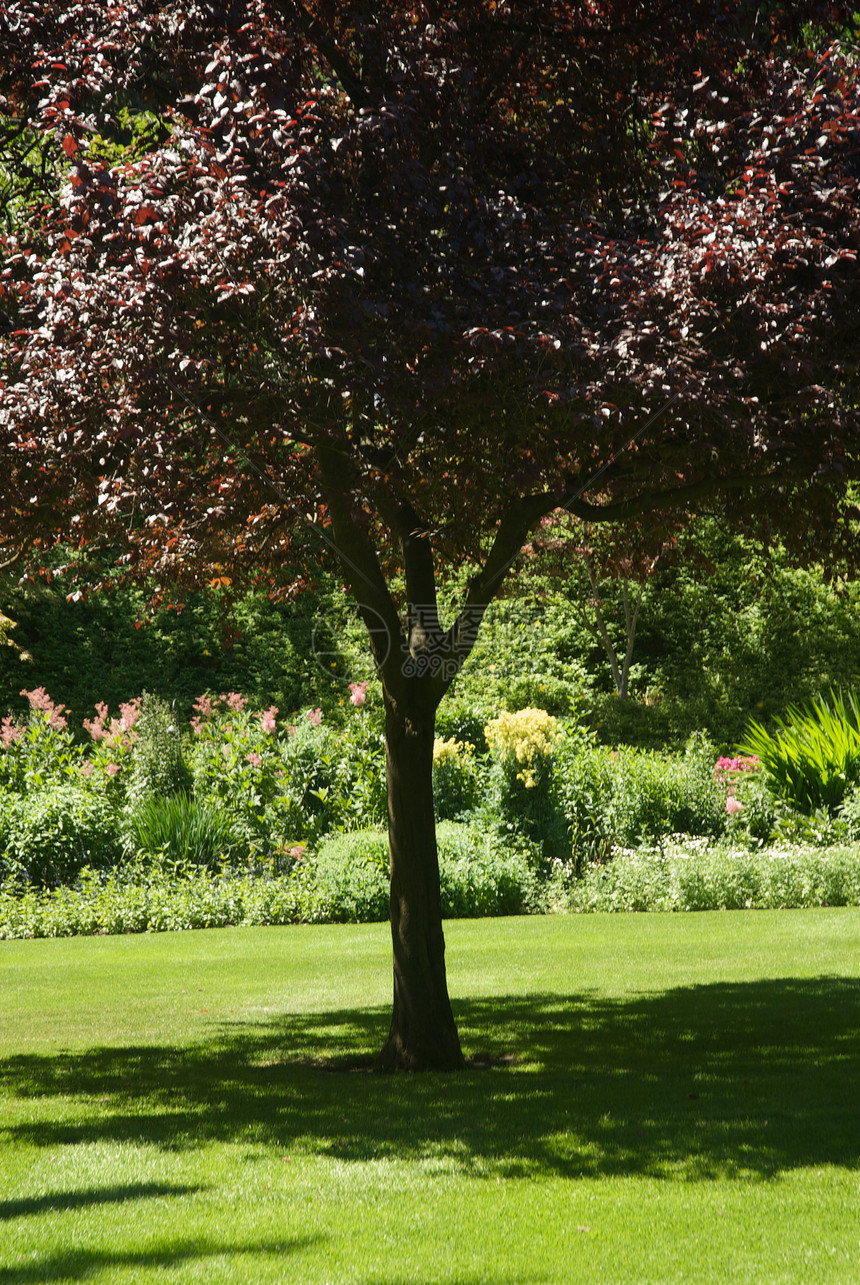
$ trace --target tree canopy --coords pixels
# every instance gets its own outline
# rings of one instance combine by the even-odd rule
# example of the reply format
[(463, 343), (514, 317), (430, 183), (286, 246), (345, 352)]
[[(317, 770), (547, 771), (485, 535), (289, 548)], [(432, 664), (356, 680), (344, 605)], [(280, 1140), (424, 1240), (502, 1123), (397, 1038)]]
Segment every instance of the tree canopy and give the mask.
[[(393, 908), (408, 847), (432, 886), (435, 857), (420, 838), (433, 812), (397, 831), (419, 772), (428, 778), (433, 712), (469, 649), (476, 625), (532, 527), (559, 506), (591, 522), (619, 521), (727, 496), (731, 521), (762, 520), (806, 554), (852, 548), (844, 491), (860, 469), (858, 290), (860, 102), (851, 5), (823, 3), (462, 0), (375, 4), (362, 0), (125, 0), (115, 3), (9, 0), (0, 10), (3, 181), (11, 203), (0, 263), (0, 454), (5, 492), (2, 544), (110, 541), (131, 571), (192, 577), (260, 571), (289, 581), (309, 525), (336, 552), (369, 630), (388, 705)], [(476, 569), (461, 618), (445, 630), (436, 618), (433, 558), (474, 558)], [(437, 1056), (411, 1042), (402, 1021), (391, 1064), (457, 1063), (456, 1038)], [(423, 742), (405, 788), (390, 777), (413, 733)], [(406, 619), (385, 580), (392, 564), (405, 573)]]

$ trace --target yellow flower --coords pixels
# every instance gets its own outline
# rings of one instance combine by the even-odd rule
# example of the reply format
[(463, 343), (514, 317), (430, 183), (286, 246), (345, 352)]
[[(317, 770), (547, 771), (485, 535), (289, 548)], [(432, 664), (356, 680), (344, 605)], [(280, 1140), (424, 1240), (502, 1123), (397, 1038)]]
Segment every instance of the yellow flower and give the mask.
[(433, 758), (434, 764), (439, 765), (461, 758), (470, 758), (474, 751), (474, 746), (469, 742), (460, 742), (453, 738), (446, 740), (437, 737), (434, 741)]
[(488, 745), (498, 750), (503, 757), (513, 756), (523, 769), (516, 774), (528, 789), (536, 785), (535, 766), (536, 761), (549, 755), (558, 732), (557, 720), (545, 711), (530, 707), (515, 713), (504, 711), (484, 728)]

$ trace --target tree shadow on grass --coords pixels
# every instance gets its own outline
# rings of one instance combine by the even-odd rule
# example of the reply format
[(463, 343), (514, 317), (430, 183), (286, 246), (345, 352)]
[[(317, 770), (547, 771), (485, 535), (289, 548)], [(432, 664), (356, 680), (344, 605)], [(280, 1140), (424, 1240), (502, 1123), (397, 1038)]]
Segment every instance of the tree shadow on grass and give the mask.
[(125, 1250), (119, 1247), (104, 1251), (71, 1248), (65, 1252), (7, 1269), (0, 1267), (0, 1285), (46, 1285), (50, 1282), (94, 1278), (108, 1280), (137, 1268), (167, 1273), (210, 1256), (235, 1259), (247, 1254), (258, 1261), (261, 1254), (280, 1260), (285, 1256), (306, 1247), (311, 1241), (302, 1239), (295, 1241), (270, 1241), (256, 1237), (246, 1244), (238, 1243), (235, 1238), (225, 1241), (206, 1236), (195, 1236), (176, 1240), (158, 1249), (141, 1251)]
[(179, 1197), (196, 1194), (201, 1188), (197, 1186), (156, 1183), (137, 1183), (103, 1188), (86, 1188), (48, 1192), (36, 1196), (13, 1199), (0, 1199), (0, 1222), (26, 1215), (84, 1209), (113, 1204), (171, 1196)]
[[(383, 1042), (389, 1014), (379, 1009), (311, 1014), (224, 1025), (215, 1040), (185, 1047), (98, 1048), (77, 1053), (12, 1057), (0, 1063), (0, 1092), (27, 1101), (26, 1119), (6, 1118), (0, 1141), (56, 1146), (102, 1141), (137, 1142), (174, 1150), (195, 1149), (210, 1139), (359, 1162), (387, 1159), (422, 1162), (426, 1170), (489, 1176), (648, 1176), (696, 1180), (736, 1176), (768, 1178), (798, 1167), (827, 1164), (856, 1169), (860, 1155), (860, 981), (824, 977), (707, 985), (611, 1000), (586, 994), (503, 997), (459, 1002), (456, 1013), (465, 1049), (485, 1055), (486, 1067), (449, 1075), (387, 1076), (360, 1072)], [(39, 1120), (35, 1100), (63, 1096), (74, 1100), (66, 1120)]]

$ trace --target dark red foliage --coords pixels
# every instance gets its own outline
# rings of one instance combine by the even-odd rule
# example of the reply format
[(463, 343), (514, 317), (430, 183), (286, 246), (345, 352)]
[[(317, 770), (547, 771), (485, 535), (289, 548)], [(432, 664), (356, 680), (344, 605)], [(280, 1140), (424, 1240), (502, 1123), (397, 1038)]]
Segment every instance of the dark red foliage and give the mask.
[[(2, 10), (4, 110), (50, 157), (38, 197), (20, 208), (2, 247), (2, 447), (7, 481), (14, 478), (6, 535), (20, 525), (89, 538), (115, 524), (153, 564), (279, 562), (292, 536), (287, 516), (320, 512), (319, 445), (349, 454), (352, 507), (386, 522), (405, 500), (446, 551), (479, 549), (510, 503), (535, 496), (535, 516), (561, 502), (591, 518), (690, 500), (727, 484), (735, 512), (758, 504), (747, 483), (778, 482), (791, 504), (766, 491), (772, 521), (791, 527), (800, 486), (820, 514), (815, 530), (832, 538), (833, 486), (856, 472), (860, 109), (856, 60), (835, 43), (804, 49), (805, 23), (832, 35), (851, 6), (702, 3), (359, 3), (52, 3), (12, 2)], [(167, 126), (157, 149), (107, 168), (98, 141), (118, 137), (120, 109), (156, 112)], [(589, 492), (579, 490), (613, 457)]]
[[(386, 703), (395, 1015), (382, 1060), (386, 1068), (457, 1067), (463, 1062), (446, 988), (431, 778), (434, 710), (468, 651), (483, 612), (536, 523), (560, 506), (591, 522), (621, 521), (725, 498), (731, 521), (759, 519), (810, 557), (851, 544), (843, 497), (860, 470), (859, 366), (860, 94), (856, 53), (836, 39), (852, 5), (754, 0), (474, 0), (377, 3), (373, 0), (9, 0), (0, 10), (0, 186), (7, 203), (0, 269), (0, 553), (34, 542), (110, 540), (131, 569), (177, 578), (261, 572), (277, 581), (299, 556), (335, 548), (369, 631)], [(433, 554), (477, 559), (461, 618), (445, 631), (436, 616)], [(390, 559), (403, 567), (408, 611), (392, 599), (383, 574)]]

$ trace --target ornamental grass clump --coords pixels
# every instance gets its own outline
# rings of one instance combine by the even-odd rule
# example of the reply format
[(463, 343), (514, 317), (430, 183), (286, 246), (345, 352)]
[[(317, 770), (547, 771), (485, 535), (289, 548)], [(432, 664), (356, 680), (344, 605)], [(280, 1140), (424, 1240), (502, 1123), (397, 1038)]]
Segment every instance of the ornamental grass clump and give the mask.
[(784, 718), (775, 718), (776, 731), (771, 732), (755, 719), (750, 721), (739, 752), (759, 758), (770, 787), (775, 794), (810, 816), (822, 807), (833, 811), (841, 804), (850, 786), (860, 781), (860, 701), (854, 691), (845, 695), (831, 691), (830, 701), (823, 697), (804, 708), (790, 705)]
[(237, 834), (230, 816), (213, 801), (194, 799), (182, 790), (165, 796), (152, 795), (140, 801), (129, 814), (128, 825), (130, 842), (136, 855), (211, 868), (245, 854), (247, 846)]

